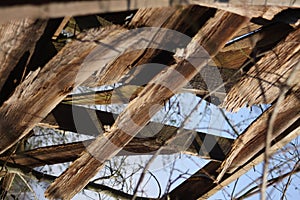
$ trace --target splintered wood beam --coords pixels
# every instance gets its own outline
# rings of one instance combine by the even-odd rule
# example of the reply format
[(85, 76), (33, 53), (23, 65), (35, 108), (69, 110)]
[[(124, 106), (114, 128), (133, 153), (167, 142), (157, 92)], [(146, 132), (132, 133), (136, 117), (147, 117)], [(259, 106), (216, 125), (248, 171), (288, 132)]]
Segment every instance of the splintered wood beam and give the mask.
[[(274, 105), (266, 111), (254, 122), (248, 127), (240, 137), (236, 139), (229, 154), (227, 156), (220, 169), (221, 170), (219, 178), (226, 172), (232, 172), (244, 163), (246, 162), (265, 147), (265, 139), (268, 128), (268, 121), (270, 117), (273, 113), (275, 105)], [(277, 137), (295, 122), (299, 119), (300, 115), (300, 91), (298, 90), (294, 92), (292, 91), (278, 106), (279, 111), (276, 113), (276, 117), (271, 138), (272, 141)]]
[[(29, 134), (30, 130), (38, 123), (61, 101), (76, 87), (92, 74), (98, 67), (97, 65), (90, 61), (89, 69), (81, 73), (78, 71), (87, 65), (82, 64), (85, 60), (85, 58), (100, 44), (115, 44), (121, 41), (118, 34), (123, 33), (125, 30), (119, 27), (111, 26), (113, 27), (107, 27), (100, 30), (92, 30), (89, 32), (83, 34), (76, 40), (68, 44), (53, 58), (44, 66), (42, 70), (39, 69), (29, 74), (26, 78), (16, 89), (12, 95), (0, 108), (0, 154), (4, 152), (24, 137)], [(111, 54), (111, 50), (108, 48), (102, 48), (100, 55)], [(109, 69), (104, 67), (103, 71), (104, 73)], [(134, 41), (134, 37), (132, 37), (130, 41)], [(66, 80), (66, 73), (68, 73), (68, 77)], [(81, 76), (77, 76), (79, 72)]]
[(295, 66), (300, 61), (300, 29), (298, 28), (293, 31), (272, 50), (268, 52), (255, 64), (249, 70), (238, 83), (236, 83), (227, 95), (223, 103), (224, 107), (229, 110), (236, 110), (246, 105), (250, 106), (256, 104), (269, 104), (275, 101), (278, 97), (283, 87), (295, 87), (294, 90), (300, 87), (299, 80), (297, 79), (289, 85), (286, 85), (286, 80), (294, 70)]
[(43, 33), (47, 23), (47, 20), (38, 20), (26, 18), (21, 20), (12, 20), (1, 25), (0, 26), (0, 64), (1, 62), (0, 69), (0, 93), (2, 89), (5, 82), (10, 74), (26, 51), (33, 51), (36, 43), (40, 37)]
[[(249, 19), (235, 14), (220, 11), (202, 27), (184, 51), (185, 53), (177, 57), (177, 63), (155, 76), (150, 82), (134, 100), (130, 102), (123, 112), (119, 115), (109, 132), (105, 132), (103, 136), (97, 137), (95, 141), (89, 145), (86, 151), (82, 153), (81, 157), (74, 161), (64, 173), (55, 180), (45, 192), (45, 196), (51, 199), (57, 198), (70, 199), (87, 185), (89, 181), (104, 165), (105, 161), (111, 158), (121, 151), (148, 122), (155, 113), (161, 108), (164, 101), (170, 98), (173, 94), (181, 88), (197, 74), (202, 67), (206, 65), (210, 58), (198, 45), (202, 46), (211, 57), (214, 57), (217, 53), (225, 44)], [(196, 66), (192, 66), (187, 60), (191, 59), (198, 62)], [(235, 24), (234, 28), (231, 24)], [(178, 72), (174, 74), (174, 71)]]
[[(221, 165), (219, 162), (213, 161), (210, 162), (177, 187), (173, 190), (167, 195), (170, 199), (174, 199), (183, 200), (188, 198), (192, 200), (197, 199), (208, 199), (214, 194), (222, 189), (241, 176), (246, 173), (255, 166), (263, 161), (264, 157), (264, 151), (261, 151), (248, 162), (244, 163), (233, 173), (226, 173), (221, 180), (217, 183), (215, 182), (217, 177), (219, 174), (219, 169)], [(270, 150), (270, 154), (275, 153), (291, 141), (300, 135), (299, 118), (296, 122), (287, 129), (277, 138), (273, 141)], [(163, 199), (168, 199), (164, 197)]]

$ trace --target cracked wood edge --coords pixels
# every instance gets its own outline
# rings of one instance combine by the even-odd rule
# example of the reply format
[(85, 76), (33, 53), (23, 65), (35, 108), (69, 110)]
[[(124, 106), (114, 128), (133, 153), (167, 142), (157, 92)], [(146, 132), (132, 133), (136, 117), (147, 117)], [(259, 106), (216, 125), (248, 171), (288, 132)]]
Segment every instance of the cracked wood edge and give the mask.
[[(173, 30), (175, 35), (177, 33), (187, 34), (196, 33), (199, 27), (207, 21), (204, 21), (214, 13), (215, 9), (211, 9), (194, 5), (189, 6), (169, 7), (139, 9), (131, 21), (128, 26), (133, 28), (146, 27), (153, 28), (154, 32), (156, 27), (164, 28), (161, 30)], [(160, 44), (161, 50), (159, 47), (153, 48), (146, 48), (142, 49), (138, 48), (134, 50), (130, 49), (114, 61), (111, 64), (111, 68), (123, 73), (116, 73), (112, 69), (109, 74), (104, 76), (96, 73), (87, 79), (82, 85), (89, 87), (95, 87), (107, 84), (113, 84), (119, 81), (126, 76), (130, 75), (126, 80), (126, 82), (130, 81), (133, 77), (137, 77), (142, 70), (149, 67), (143, 65), (151, 63), (153, 58), (161, 54), (163, 50), (167, 49), (170, 54), (173, 49), (168, 49), (168, 43), (172, 43), (172, 45), (181, 46), (185, 46), (188, 41), (185, 39), (175, 39), (171, 36), (162, 37), (159, 35), (155, 37), (155, 41)], [(148, 73), (147, 77), (150, 81), (161, 69), (154, 68)], [(167, 65), (172, 62), (171, 57), (164, 57), (160, 62)], [(149, 80), (145, 80), (146, 83), (140, 83), (145, 85)]]
[[(78, 159), (72, 163), (66, 171), (52, 183), (46, 191), (45, 196), (50, 199), (59, 198), (66, 199), (70, 199), (83, 188), (89, 181), (103, 166), (105, 161), (118, 153), (137, 133), (144, 126), (148, 123), (152, 115), (156, 113), (161, 106), (152, 106), (162, 104), (164, 100), (169, 98), (173, 95), (172, 91), (176, 91), (185, 85), (208, 61), (207, 57), (200, 60), (198, 66), (192, 67), (183, 60), (179, 60), (178, 63), (157, 75), (143, 90), (138, 97), (131, 101), (125, 109), (119, 116), (109, 132), (104, 133), (104, 137), (98, 137)], [(241, 27), (245, 23), (250, 19), (229, 13), (220, 11), (210, 20), (206, 24), (193, 39), (186, 49), (186, 54), (184, 58), (187, 59), (191, 56), (195, 56), (200, 49), (195, 49), (196, 44), (201, 44), (213, 58), (225, 44)], [(173, 75), (172, 70), (175, 70), (184, 76), (187, 81), (181, 81)], [(163, 86), (167, 82), (161, 83), (167, 79), (169, 88)], [(230, 26), (233, 22), (236, 26), (234, 27)], [(149, 108), (152, 111), (149, 113)]]

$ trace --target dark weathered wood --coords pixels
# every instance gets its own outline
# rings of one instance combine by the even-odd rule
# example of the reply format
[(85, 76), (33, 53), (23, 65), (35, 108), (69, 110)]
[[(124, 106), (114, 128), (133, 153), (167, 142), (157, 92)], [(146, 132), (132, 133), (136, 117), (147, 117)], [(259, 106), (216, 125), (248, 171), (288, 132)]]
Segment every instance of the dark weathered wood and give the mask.
[[(232, 173), (226, 173), (218, 183), (215, 182), (220, 172), (220, 168), (221, 166), (219, 162), (211, 161), (205, 166), (173, 190), (171, 192), (169, 195), (172, 199), (179, 199), (177, 200), (186, 199), (207, 199), (224, 187), (225, 187), (238, 178), (244, 174), (255, 166), (263, 161), (264, 155), (264, 150), (262, 150), (248, 161), (240, 165), (237, 170)], [(271, 148), (269, 153), (274, 153), (283, 147), (288, 143), (300, 135), (299, 119), (279, 135), (280, 136), (273, 140)]]
[(36, 43), (44, 31), (46, 26), (47, 22), (46, 20), (38, 20), (26, 18), (21, 20), (13, 20), (1, 25), (0, 26), (0, 64), (1, 62), (0, 69), (0, 93), (2, 88), (10, 73), (12, 71), (26, 51), (33, 51)]
[[(281, 41), (273, 50), (269, 52), (252, 67), (250, 69), (244, 76), (230, 91), (227, 95), (223, 104), (226, 109), (232, 110), (236, 110), (246, 105), (250, 106), (254, 104), (269, 104), (273, 102), (277, 99), (282, 87), (287, 87), (285, 84), (287, 77), (289, 77), (295, 66), (299, 62), (300, 58), (299, 49), (300, 51), (300, 30), (299, 28), (294, 31), (290, 33), (286, 39)], [(292, 83), (288, 87), (293, 86), (297, 84), (299, 88), (300, 86), (297, 79), (297, 82)]]
[[(158, 105), (163, 103), (164, 100), (169, 98), (173, 95), (173, 91), (177, 91), (187, 83), (207, 62), (209, 58), (201, 53), (202, 58), (198, 58), (198, 66), (192, 66), (183, 60), (187, 59), (194, 58), (201, 49), (195, 48), (200, 43), (212, 57), (217, 53), (242, 25), (248, 21), (247, 18), (224, 12), (217, 12), (215, 17), (207, 22), (205, 26), (199, 31), (185, 50), (186, 54), (181, 58), (177, 57), (178, 63), (157, 75), (142, 91), (137, 98), (130, 102), (123, 112), (119, 116), (109, 132), (104, 133), (104, 137), (99, 137), (88, 147), (87, 151), (82, 154), (80, 158), (73, 162), (67, 170), (46, 190), (45, 194), (49, 199), (57, 198), (70, 199), (85, 186), (94, 175), (102, 168), (105, 161), (118, 153), (149, 121), (152, 116), (162, 107)], [(187, 81), (180, 80), (180, 76), (175, 76), (173, 70), (179, 72)], [(236, 26), (234, 27), (230, 26), (233, 22)]]

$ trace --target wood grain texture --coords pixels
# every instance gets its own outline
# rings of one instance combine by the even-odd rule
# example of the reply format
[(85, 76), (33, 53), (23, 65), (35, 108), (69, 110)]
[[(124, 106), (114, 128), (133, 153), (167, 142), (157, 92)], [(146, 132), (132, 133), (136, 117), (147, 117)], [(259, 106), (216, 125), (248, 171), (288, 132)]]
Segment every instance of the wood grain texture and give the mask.
[(270, 51), (252, 67), (250, 69), (243, 77), (230, 91), (227, 95), (224, 101), (223, 105), (226, 109), (235, 111), (242, 107), (246, 105), (249, 106), (256, 104), (269, 104), (273, 102), (277, 99), (282, 87), (300, 87), (298, 80), (290, 85), (285, 85), (286, 80), (290, 75), (293, 70), (300, 59), (300, 53), (299, 55), (300, 47), (300, 30), (299, 28), (289, 34), (288, 37), (283, 40), (271, 51)]
[[(68, 169), (46, 190), (45, 195), (50, 199), (58, 198), (67, 199), (71, 198), (82, 189), (97, 172), (104, 166), (104, 162), (117, 154), (125, 145), (129, 143), (132, 139), (149, 121), (152, 116), (161, 108), (160, 104), (163, 104), (164, 100), (170, 98), (173, 94), (172, 90), (175, 92), (185, 85), (207, 62), (208, 56), (198, 60), (198, 65), (193, 67), (185, 61), (185, 59), (194, 58), (202, 49), (196, 48), (198, 44), (202, 45), (212, 58), (241, 27), (241, 26), (249, 20), (247, 18), (224, 12), (217, 12), (215, 17), (207, 22), (204, 26), (193, 39), (186, 49), (184, 58), (178, 60), (178, 63), (170, 67), (156, 76), (142, 91), (137, 98), (130, 102), (123, 112), (119, 116), (109, 132), (104, 133), (104, 137), (98, 137), (78, 159), (70, 165)], [(174, 70), (178, 72), (184, 77), (186, 81), (182, 81), (178, 76), (174, 76)], [(233, 22), (236, 26), (234, 27), (230, 26)]]
[[(109, 75), (101, 76), (97, 72), (82, 84), (85, 86), (92, 87), (100, 86), (106, 84), (114, 84), (124, 78), (123, 82), (130, 84), (139, 85), (145, 84), (161, 71), (161, 68), (158, 69), (150, 66), (145, 66), (145, 70), (142, 65), (152, 63), (159, 63), (167, 66), (174, 63), (171, 50), (172, 50), (173, 46), (178, 47), (187, 46), (188, 41), (173, 36), (178, 32), (186, 35), (186, 37), (195, 35), (200, 28), (211, 15), (212, 17), (216, 9), (211, 9), (194, 5), (189, 6), (170, 7), (158, 8), (139, 9), (127, 27), (133, 28), (154, 27), (164, 28), (158, 34), (153, 37), (153, 41), (160, 45), (156, 48), (147, 48), (134, 50), (130, 49), (113, 62), (112, 62), (110, 67), (115, 70), (111, 70)], [(133, 79), (142, 76), (143, 83), (129, 82)], [(175, 33), (167, 32), (169, 33), (163, 32), (167, 29), (174, 31)], [(156, 43), (149, 43), (154, 47)], [(169, 49), (167, 53), (162, 50)], [(116, 70), (122, 73), (115, 73)]]
[(0, 92), (11, 71), (12, 71), (23, 55), (27, 51), (33, 51), (36, 43), (40, 37), (43, 33), (47, 23), (47, 20), (38, 20), (26, 18), (21, 20), (12, 20), (4, 24), (0, 25), (0, 64), (1, 62), (0, 69)]

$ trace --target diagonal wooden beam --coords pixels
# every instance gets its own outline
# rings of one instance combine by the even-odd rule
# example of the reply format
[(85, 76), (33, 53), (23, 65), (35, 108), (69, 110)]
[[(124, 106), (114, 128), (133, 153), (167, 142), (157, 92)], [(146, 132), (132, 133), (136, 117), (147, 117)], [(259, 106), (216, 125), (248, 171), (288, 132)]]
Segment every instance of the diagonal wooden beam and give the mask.
[[(85, 58), (99, 45), (93, 41), (97, 40), (105, 43), (109, 43), (118, 37), (117, 35), (125, 30), (119, 27), (110, 27), (96, 31), (98, 34), (96, 38), (93, 34), (87, 33), (77, 40), (67, 45), (53, 58), (52, 58), (42, 70), (37, 70), (29, 75), (27, 77), (17, 88), (14, 93), (0, 108), (0, 136), (1, 140), (0, 145), (0, 153), (4, 152), (10, 147), (15, 144), (21, 139), (28, 134), (35, 124), (39, 122), (75, 87), (82, 82), (93, 73), (93, 69), (91, 67), (90, 71), (81, 74), (82, 76), (75, 83), (75, 79)], [(65, 72), (68, 72), (68, 79), (65, 79)], [(82, 46), (82, 40), (86, 40), (89, 42), (85, 42)], [(106, 49), (107, 54), (110, 50)], [(106, 55), (104, 51), (102, 55)], [(94, 70), (98, 67), (94, 66)]]
[[(81, 157), (71, 164), (69, 168), (46, 190), (45, 195), (51, 199), (57, 198), (70, 199), (85, 186), (94, 175), (104, 166), (104, 162), (118, 153), (125, 145), (131, 141), (138, 131), (148, 123), (150, 119), (161, 107), (159, 104), (163, 104), (164, 100), (169, 98), (173, 95), (173, 91), (177, 91), (185, 85), (208, 61), (208, 57), (201, 54), (201, 58), (197, 56), (201, 48), (194, 48), (200, 45), (208, 52), (210, 56), (214, 57), (217, 53), (225, 44), (225, 43), (250, 19), (221, 11), (216, 13), (215, 17), (208, 21), (193, 39), (185, 50), (186, 54), (182, 55), (183, 57), (177, 57), (177, 63), (159, 74), (145, 87), (138, 97), (131, 101), (125, 109), (119, 116), (109, 132), (104, 133), (104, 137), (99, 137), (89, 146), (87, 151), (82, 154)], [(197, 65), (193, 67), (184, 60), (191, 58), (197, 58)], [(174, 70), (182, 75), (186, 81), (180, 81), (179, 76), (174, 75)], [(230, 26), (234, 23), (235, 27)], [(130, 121), (135, 123), (130, 123)]]
[[(219, 162), (211, 161), (205, 166), (173, 190), (168, 196), (172, 199), (177, 199), (179, 200), (188, 198), (189, 199), (207, 199), (224, 187), (228, 185), (235, 180), (247, 172), (255, 166), (263, 161), (264, 157), (264, 151), (263, 149), (254, 156), (249, 160), (247, 162), (241, 163), (237, 170), (231, 173), (226, 173), (218, 183), (216, 183), (217, 176), (220, 174), (220, 170), (221, 165)], [(276, 138), (272, 141), (272, 145), (270, 149), (270, 153), (272, 154), (279, 150), (291, 141), (300, 135), (300, 123), (299, 119), (292, 124)], [(247, 152), (242, 152), (244, 156), (249, 153), (249, 149)], [(263, 119), (257, 118), (258, 121)]]
[[(113, 84), (121, 80), (125, 76), (130, 76), (121, 82), (128, 82), (134, 79), (129, 85), (139, 85), (141, 86), (146, 84), (157, 74), (162, 70), (165, 65), (168, 66), (174, 63), (174, 59), (170, 51), (163, 51), (163, 49), (153, 48), (146, 48), (144, 49), (138, 49), (129, 53), (126, 52), (111, 63), (111, 69), (110, 74), (103, 76), (96, 72), (83, 83), (82, 86), (95, 87), (109, 84)], [(159, 27), (173, 30), (184, 34), (190, 37), (194, 36), (202, 25), (211, 17), (215, 14), (216, 9), (212, 9), (195, 5), (189, 6), (171, 7), (139, 9), (131, 21), (128, 26), (133, 28), (146, 27)], [(161, 43), (163, 47), (169, 42), (178, 44), (178, 46), (186, 46), (188, 42), (180, 39), (178, 41), (174, 40), (170, 41), (167, 37), (160, 41), (157, 37), (156, 42)], [(159, 63), (163, 65), (160, 67), (145, 65), (150, 63)], [(119, 71), (121, 73), (115, 73), (115, 71)], [(144, 76), (146, 72), (148, 76)], [(141, 73), (142, 78), (139, 77)]]

